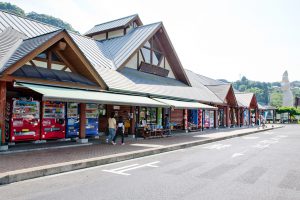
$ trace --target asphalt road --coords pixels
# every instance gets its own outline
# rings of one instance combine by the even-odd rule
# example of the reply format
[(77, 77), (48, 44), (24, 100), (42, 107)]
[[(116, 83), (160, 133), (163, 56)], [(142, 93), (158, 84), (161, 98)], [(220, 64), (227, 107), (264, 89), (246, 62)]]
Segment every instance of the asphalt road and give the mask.
[(0, 187), (0, 199), (73, 199), (89, 199), (122, 200), (126, 199), (135, 200), (147, 199), (151, 200), (164, 199), (206, 199), (223, 200), (227, 199), (234, 200), (258, 200), (262, 199), (279, 200), (300, 200), (300, 125), (292, 125), (284, 128), (250, 135), (172, 152), (141, 158), (73, 172), (15, 183)]

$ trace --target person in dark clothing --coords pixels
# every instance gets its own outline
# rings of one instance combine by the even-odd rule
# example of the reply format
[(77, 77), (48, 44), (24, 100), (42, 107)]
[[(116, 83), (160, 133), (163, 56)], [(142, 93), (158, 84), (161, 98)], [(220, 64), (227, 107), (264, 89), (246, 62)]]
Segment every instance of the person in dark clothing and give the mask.
[(119, 134), (120, 135), (122, 139), (121, 143), (122, 142), (121, 144), (123, 145), (125, 144), (124, 141), (124, 136), (125, 130), (124, 121), (122, 117), (123, 116), (120, 116), (117, 122), (117, 129), (116, 134), (113, 139), (113, 143), (114, 145), (116, 144), (116, 140)]

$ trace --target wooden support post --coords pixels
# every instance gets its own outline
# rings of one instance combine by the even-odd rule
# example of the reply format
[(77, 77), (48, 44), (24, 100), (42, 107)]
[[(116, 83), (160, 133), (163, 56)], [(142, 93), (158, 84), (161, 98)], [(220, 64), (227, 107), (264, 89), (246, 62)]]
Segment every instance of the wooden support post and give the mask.
[(216, 110), (214, 110), (214, 128), (218, 128), (218, 111)]
[(135, 122), (136, 124), (135, 120), (135, 116), (134, 118), (135, 112), (135, 108), (136, 107), (132, 106), (130, 108), (130, 132), (131, 134), (135, 134)]
[(86, 104), (84, 103), (80, 103), (80, 124), (79, 137), (80, 139), (84, 139), (86, 136)]
[(52, 56), (52, 52), (50, 51), (48, 51), (47, 54), (47, 69), (51, 69)]
[(6, 82), (2, 81), (0, 81), (0, 124), (1, 134), (1, 138), (0, 145), (5, 143), (5, 123), (6, 107)]
[(237, 126), (240, 127), (241, 119), (240, 108), (237, 108)]
[(188, 130), (188, 115), (187, 117), (188, 114), (187, 109), (184, 109), (183, 112), (184, 116), (183, 114), (184, 118), (183, 116), (184, 120), (184, 130)]
[(229, 107), (227, 105), (226, 110), (226, 127), (230, 128), (229, 119), (230, 121), (229, 117), (230, 117), (229, 111)]
[(257, 124), (259, 114), (258, 109), (255, 109), (255, 124), (258, 125), (258, 122)]

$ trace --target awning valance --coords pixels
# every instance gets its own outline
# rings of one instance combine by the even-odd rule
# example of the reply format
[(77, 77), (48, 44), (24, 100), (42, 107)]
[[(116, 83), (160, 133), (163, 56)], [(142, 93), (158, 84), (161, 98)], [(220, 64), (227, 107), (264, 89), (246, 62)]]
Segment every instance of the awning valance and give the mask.
[(170, 107), (162, 102), (157, 101), (147, 97), (119, 94), (110, 93), (84, 90), (59, 87), (40, 85), (31, 84), (27, 83), (17, 83), (17, 85), (23, 86), (43, 95), (43, 100), (48, 101), (60, 101), (67, 102), (90, 103), (99, 103), (103, 104), (122, 105), (142, 106), (159, 107)]
[(168, 105), (175, 108), (180, 109), (202, 109), (213, 110), (217, 110), (217, 107), (215, 107), (200, 103), (196, 102), (181, 101), (168, 99), (155, 98), (151, 98), (157, 101)]

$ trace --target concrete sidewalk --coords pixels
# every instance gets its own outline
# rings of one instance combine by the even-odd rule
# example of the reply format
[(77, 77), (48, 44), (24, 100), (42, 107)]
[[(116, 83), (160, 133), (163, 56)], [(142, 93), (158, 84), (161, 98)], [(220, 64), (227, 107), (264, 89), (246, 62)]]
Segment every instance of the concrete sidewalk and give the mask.
[(222, 129), (205, 132), (198, 132), (183, 134), (178, 134), (175, 136), (155, 139), (139, 140), (127, 139), (126, 145), (120, 145), (100, 144), (100, 141), (94, 141), (92, 145), (87, 145), (70, 148), (46, 149), (45, 150), (33, 151), (5, 154), (0, 154), (0, 185), (50, 175), (96, 166), (146, 156), (171, 151), (194, 146), (241, 136), (250, 134), (282, 127), (283, 126), (275, 125), (274, 128), (259, 129), (255, 128), (231, 129)]

